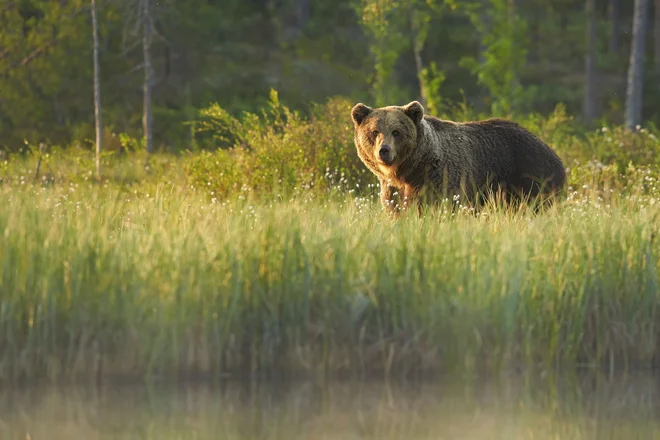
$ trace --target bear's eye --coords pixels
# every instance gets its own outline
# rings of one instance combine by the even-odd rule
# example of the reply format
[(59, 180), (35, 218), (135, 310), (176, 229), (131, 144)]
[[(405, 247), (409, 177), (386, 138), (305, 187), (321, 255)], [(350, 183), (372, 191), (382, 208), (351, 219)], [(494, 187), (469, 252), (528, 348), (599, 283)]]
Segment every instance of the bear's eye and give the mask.
[(399, 136), (400, 132), (398, 130), (394, 130), (392, 133), (393, 136)]
[(372, 134), (374, 137), (378, 136), (379, 132), (376, 130), (375, 129), (372, 133)]

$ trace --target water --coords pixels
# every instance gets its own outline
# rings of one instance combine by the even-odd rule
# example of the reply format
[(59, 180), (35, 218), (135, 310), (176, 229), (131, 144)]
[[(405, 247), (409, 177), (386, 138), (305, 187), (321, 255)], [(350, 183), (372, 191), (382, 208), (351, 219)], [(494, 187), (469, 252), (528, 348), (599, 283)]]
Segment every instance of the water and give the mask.
[(310, 382), (195, 384), (141, 386), (119, 385), (96, 387), (35, 387), (19, 389), (2, 389), (0, 396), (0, 439), (8, 440), (187, 439), (204, 440), (209, 439), (411, 439), (645, 439), (660, 438), (660, 383), (656, 377), (644, 375), (621, 377), (610, 380), (601, 376), (591, 375), (577, 378), (524, 380), (520, 378), (480, 380), (467, 382), (449, 379), (416, 382), (354, 381), (335, 381), (323, 384)]

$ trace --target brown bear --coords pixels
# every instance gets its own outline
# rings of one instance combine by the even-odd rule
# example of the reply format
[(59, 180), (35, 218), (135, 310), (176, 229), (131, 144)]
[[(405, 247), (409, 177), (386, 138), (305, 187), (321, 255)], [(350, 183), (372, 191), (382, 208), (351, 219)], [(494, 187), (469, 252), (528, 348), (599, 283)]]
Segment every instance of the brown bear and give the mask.
[[(404, 106), (389, 106), (375, 109), (358, 102), (353, 108), (351, 114), (355, 129), (354, 140), (359, 158), (379, 178), (381, 203), (389, 213), (396, 215), (400, 210), (415, 204), (420, 208), (423, 200), (434, 201), (447, 198), (476, 207), (485, 196), (502, 192), (508, 202), (537, 198), (546, 199), (563, 188), (566, 180), (565, 169), (560, 158), (549, 146), (517, 123), (498, 118), (460, 123), (441, 119), (424, 113), (424, 108), (419, 102), (414, 101)], [(398, 207), (393, 198), (396, 191), (402, 202)]]

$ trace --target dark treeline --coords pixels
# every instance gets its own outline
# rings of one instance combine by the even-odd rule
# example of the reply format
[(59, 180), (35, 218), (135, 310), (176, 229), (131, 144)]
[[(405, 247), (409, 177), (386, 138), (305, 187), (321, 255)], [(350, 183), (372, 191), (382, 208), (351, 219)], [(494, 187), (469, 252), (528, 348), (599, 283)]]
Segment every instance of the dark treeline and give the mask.
[[(307, 110), (310, 104), (338, 94), (373, 105), (402, 104), (418, 98), (434, 113), (446, 112), (447, 106), (464, 103), (480, 111), (497, 115), (549, 111), (561, 102), (588, 127), (600, 121), (631, 125), (660, 122), (660, 0), (316, 0), (96, 0), (99, 72), (104, 144), (111, 148), (115, 133), (142, 139), (148, 128), (142, 112), (150, 103), (154, 150), (178, 150), (192, 146), (193, 127), (183, 122), (198, 119), (198, 110), (215, 101), (232, 113), (258, 110), (268, 101), (270, 88), (278, 90), (281, 101), (296, 109)], [(94, 143), (94, 80), (91, 0), (0, 0), (0, 148), (12, 150), (41, 142), (64, 145), (79, 141), (91, 148)], [(628, 94), (638, 105), (626, 110)], [(633, 44), (634, 27), (642, 37)], [(629, 92), (631, 80), (641, 85)]]

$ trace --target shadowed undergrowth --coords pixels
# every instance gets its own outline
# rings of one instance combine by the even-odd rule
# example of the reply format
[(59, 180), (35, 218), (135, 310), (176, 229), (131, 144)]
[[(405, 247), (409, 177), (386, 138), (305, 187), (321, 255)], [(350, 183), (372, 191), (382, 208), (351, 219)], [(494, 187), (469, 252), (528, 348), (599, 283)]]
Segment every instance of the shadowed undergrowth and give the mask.
[(321, 369), (331, 373), (368, 371), (395, 372), (490, 370), (515, 367), (650, 366), (658, 351), (658, 242), (655, 238), (660, 210), (654, 197), (629, 197), (603, 201), (600, 195), (572, 197), (552, 211), (536, 216), (487, 209), (483, 214), (435, 212), (424, 218), (406, 217), (397, 222), (386, 221), (375, 199), (347, 197), (322, 203), (312, 198), (268, 203), (244, 199), (219, 204), (192, 192), (161, 186), (152, 194), (128, 194), (112, 188), (71, 187), (46, 189), (28, 185), (0, 188), (4, 202), (0, 209), (0, 376), (5, 379), (119, 374), (140, 375), (187, 373), (310, 372)]

